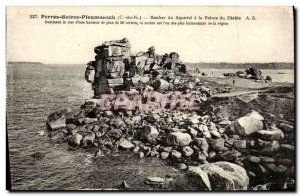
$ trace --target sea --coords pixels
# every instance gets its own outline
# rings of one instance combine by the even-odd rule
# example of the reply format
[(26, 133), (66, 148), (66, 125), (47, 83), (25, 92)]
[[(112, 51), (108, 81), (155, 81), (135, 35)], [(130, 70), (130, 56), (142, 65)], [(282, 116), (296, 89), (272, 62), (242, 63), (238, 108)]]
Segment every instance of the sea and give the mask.
[[(10, 170), (10, 180), (12, 190), (82, 190), (103, 188), (103, 186), (110, 188), (108, 183), (114, 183), (113, 175), (117, 175), (118, 180), (132, 176), (134, 182), (132, 171), (137, 172), (136, 176), (155, 174), (155, 172), (162, 173), (156, 169), (162, 166), (160, 162), (155, 162), (139, 160), (135, 161), (131, 158), (114, 158), (114, 161), (104, 158), (102, 162), (95, 163), (91, 154), (84, 151), (70, 151), (67, 144), (57, 144), (48, 139), (45, 121), (48, 115), (52, 112), (66, 108), (77, 109), (83, 104), (85, 100), (91, 98), (93, 94), (90, 84), (85, 81), (84, 77), (85, 65), (70, 65), (22, 64), (18, 63), (16, 64), (8, 64), (6, 69), (7, 75), (7, 97), (6, 104), (7, 120), (8, 152), (9, 164), (6, 168)], [(267, 72), (275, 81), (288, 82), (294, 82), (293, 70), (263, 70), (263, 73)], [(232, 70), (209, 69), (205, 71), (209, 74), (213, 72), (215, 76), (225, 72), (235, 72)], [(33, 156), (37, 153), (43, 154), (42, 158), (37, 158)], [(143, 165), (148, 165), (156, 170), (144, 168)], [(166, 171), (170, 168), (166, 168), (161, 171)], [(138, 167), (140, 167), (138, 171), (134, 170)], [(277, 74), (281, 72), (285, 74)]]

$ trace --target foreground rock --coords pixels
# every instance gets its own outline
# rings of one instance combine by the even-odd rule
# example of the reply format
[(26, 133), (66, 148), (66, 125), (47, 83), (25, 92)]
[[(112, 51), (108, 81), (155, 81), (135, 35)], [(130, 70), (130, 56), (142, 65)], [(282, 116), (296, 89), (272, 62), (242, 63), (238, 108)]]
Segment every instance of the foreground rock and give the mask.
[(260, 120), (264, 118), (261, 118), (255, 111), (254, 113), (252, 112), (243, 117), (239, 118), (235, 121), (231, 123), (232, 124), (227, 127), (228, 132), (234, 134), (245, 135), (249, 135), (263, 129), (263, 122)]
[(240, 166), (232, 163), (226, 162), (217, 162), (215, 163), (204, 164), (196, 167), (189, 167), (187, 172), (178, 177), (171, 183), (170, 188), (173, 190), (246, 190), (249, 183), (249, 179), (247, 175), (246, 170)]

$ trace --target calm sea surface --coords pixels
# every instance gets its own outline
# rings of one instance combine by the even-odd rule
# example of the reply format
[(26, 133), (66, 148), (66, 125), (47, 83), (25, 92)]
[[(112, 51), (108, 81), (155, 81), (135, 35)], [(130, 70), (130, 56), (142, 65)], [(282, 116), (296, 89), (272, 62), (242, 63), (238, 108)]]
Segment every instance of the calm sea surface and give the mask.
[[(101, 174), (96, 176), (95, 171), (99, 171), (99, 167), (93, 163), (91, 155), (81, 151), (69, 151), (67, 145), (63, 144), (59, 145), (50, 142), (47, 135), (45, 123), (46, 118), (51, 112), (66, 108), (77, 109), (87, 99), (92, 97), (91, 85), (84, 80), (84, 74), (85, 66), (73, 65), (24, 65), (20, 64), (14, 65), (11, 64), (7, 66), (7, 127), (11, 177), (12, 189), (38, 189), (42, 190), (49, 189), (83, 189), (96, 188), (101, 185), (95, 183), (95, 178), (105, 179), (105, 177), (100, 178)], [(271, 75), (275, 81), (289, 82), (293, 82), (293, 70), (263, 70), (264, 75)], [(234, 72), (229, 70), (220, 70), (206, 69), (207, 73), (214, 72), (215, 77), (225, 72)], [(35, 159), (31, 155), (37, 152), (45, 154), (44, 158), (39, 160)], [(137, 164), (143, 165), (148, 163), (137, 160)], [(110, 161), (106, 160), (106, 167), (109, 166)], [(122, 165), (122, 160), (115, 160), (118, 162)], [(287, 73), (282, 75), (276, 73), (281, 72)], [(102, 173), (104, 173), (109, 169), (103, 169)], [(111, 173), (107, 173), (106, 176), (111, 176)], [(144, 172), (154, 173), (148, 170)], [(129, 166), (136, 164), (128, 163)], [(131, 159), (126, 162), (133, 161)]]
[[(68, 151), (65, 145), (58, 145), (50, 142), (47, 135), (45, 124), (45, 120), (50, 113), (68, 107), (75, 109), (79, 107), (86, 99), (92, 96), (91, 86), (84, 79), (84, 74), (85, 66), (71, 65), (9, 65), (7, 68), (7, 127), (12, 189), (31, 189), (88, 188), (83, 180), (88, 175), (90, 170), (80, 170), (85, 167), (86, 153)], [(46, 155), (44, 159), (40, 160), (35, 159), (30, 155), (37, 152), (40, 152)]]

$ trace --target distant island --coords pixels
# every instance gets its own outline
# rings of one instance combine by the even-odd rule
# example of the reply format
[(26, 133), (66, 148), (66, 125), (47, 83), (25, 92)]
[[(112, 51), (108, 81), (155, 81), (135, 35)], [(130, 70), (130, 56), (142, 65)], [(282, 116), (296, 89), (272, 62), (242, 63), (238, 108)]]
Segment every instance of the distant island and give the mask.
[(200, 68), (205, 69), (209, 68), (222, 69), (247, 69), (251, 67), (258, 69), (292, 69), (294, 68), (294, 64), (292, 63), (288, 63), (282, 62), (284, 63), (279, 62), (265, 63), (223, 63), (207, 63), (202, 62), (198, 63), (186, 63), (187, 66), (191, 68)]
[(35, 62), (25, 61), (9, 61), (6, 63), (11, 64), (36, 64), (41, 65), (44, 63), (39, 62)]

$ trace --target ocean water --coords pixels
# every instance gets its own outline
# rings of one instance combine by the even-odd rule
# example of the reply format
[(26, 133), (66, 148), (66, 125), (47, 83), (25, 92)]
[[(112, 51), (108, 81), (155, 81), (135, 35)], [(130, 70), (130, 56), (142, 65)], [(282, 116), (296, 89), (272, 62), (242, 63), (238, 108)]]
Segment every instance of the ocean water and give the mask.
[[(68, 151), (66, 145), (58, 145), (49, 141), (46, 130), (45, 121), (48, 115), (52, 112), (69, 107), (74, 109), (79, 107), (84, 101), (92, 96), (91, 85), (84, 80), (84, 74), (85, 66), (73, 65), (33, 65), (11, 64), (7, 66), (7, 128), (11, 177), (12, 189), (20, 190), (27, 189), (50, 189), (71, 188), (75, 189), (86, 188), (82, 180), (90, 173), (86, 169), (84, 173), (77, 168), (84, 168), (88, 159), (85, 153)], [(44, 158), (40, 160), (35, 159), (30, 155), (37, 152), (45, 154)], [(75, 178), (82, 177), (80, 181)]]
[[(68, 151), (68, 145), (64, 144), (56, 144), (50, 141), (47, 135), (45, 120), (50, 113), (65, 108), (77, 109), (87, 99), (91, 98), (93, 93), (91, 89), (91, 85), (84, 80), (85, 65), (35, 65), (9, 64), (7, 67), (7, 129), (12, 190), (36, 190), (67, 189), (65, 190), (110, 188), (120, 182), (120, 180), (126, 180), (129, 185), (135, 186), (136, 189), (144, 189), (143, 178), (148, 175), (159, 175), (174, 171), (159, 159), (136, 159), (129, 156), (112, 157), (110, 158), (106, 157), (99, 161), (95, 161), (90, 153), (81, 150), (73, 151)], [(36, 159), (30, 155), (38, 152), (45, 155), (43, 159)], [(290, 70), (282, 70), (282, 72), (287, 72), (284, 77), (293, 77), (293, 72)], [(214, 70), (214, 75), (224, 72), (232, 72), (228, 70)], [(269, 70), (269, 72), (277, 75), (273, 77), (282, 76), (275, 71)], [(212, 70), (210, 69), (205, 71), (209, 74)]]

